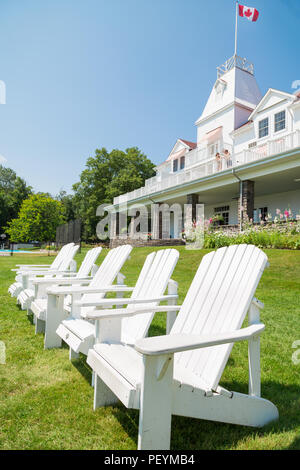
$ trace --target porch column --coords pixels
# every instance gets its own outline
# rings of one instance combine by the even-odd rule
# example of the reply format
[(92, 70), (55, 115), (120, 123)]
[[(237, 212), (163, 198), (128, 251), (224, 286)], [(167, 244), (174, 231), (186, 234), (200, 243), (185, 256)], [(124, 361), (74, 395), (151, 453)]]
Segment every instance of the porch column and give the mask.
[(117, 232), (117, 236), (120, 238), (125, 239), (128, 237), (127, 230), (127, 211), (120, 211), (117, 215), (117, 226), (116, 228)]
[(196, 194), (191, 194), (187, 195), (187, 204), (190, 205), (191, 205), (191, 209), (189, 209), (190, 213), (189, 212), (189, 216), (191, 215), (193, 221), (196, 220), (197, 212), (197, 206), (199, 198), (200, 197)]
[(117, 212), (116, 215), (116, 236), (119, 236), (120, 229), (119, 218), (119, 212)]
[(129, 235), (130, 239), (133, 239), (135, 236), (135, 231), (136, 227), (135, 226), (136, 216), (131, 216), (130, 228)]
[(247, 180), (241, 182), (240, 194), (238, 206), (238, 221), (240, 226), (242, 227), (242, 224), (248, 220), (253, 220), (254, 214), (254, 181)]
[(110, 232), (109, 237), (110, 235), (110, 240), (112, 240), (116, 238), (116, 233), (117, 225), (116, 220), (117, 222), (117, 213), (113, 212), (111, 212), (110, 215)]
[(152, 205), (151, 210), (152, 233), (152, 237), (154, 240), (161, 239), (162, 239), (162, 212), (158, 209), (160, 209), (160, 203), (156, 203)]
[(150, 231), (151, 233), (151, 226), (149, 230), (149, 218), (148, 209), (147, 211), (141, 210), (142, 211), (137, 211), (136, 215), (132, 216), (131, 215), (130, 230), (129, 237), (132, 239), (136, 238), (140, 238), (146, 240), (147, 240), (148, 234)]
[(184, 223), (184, 229), (186, 233), (191, 229), (191, 225), (195, 220), (196, 222), (197, 214), (198, 194), (190, 194), (188, 195), (187, 196), (187, 205), (185, 206)]

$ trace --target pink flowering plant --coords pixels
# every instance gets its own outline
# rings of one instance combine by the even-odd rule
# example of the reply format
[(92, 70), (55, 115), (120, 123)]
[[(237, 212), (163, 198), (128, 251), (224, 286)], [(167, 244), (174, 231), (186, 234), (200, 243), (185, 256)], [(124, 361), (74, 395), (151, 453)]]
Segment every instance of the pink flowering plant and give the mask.
[(272, 214), (267, 214), (264, 221), (261, 217), (258, 223), (253, 223), (253, 220), (245, 220), (243, 224), (243, 230), (239, 232), (235, 230), (231, 230), (227, 227), (217, 227), (214, 223), (213, 219), (206, 220), (204, 224), (205, 235), (204, 240), (204, 248), (218, 248), (218, 247), (244, 243), (253, 244), (262, 248), (300, 249), (300, 214), (294, 215), (289, 207), (283, 211), (277, 208), (275, 217), (273, 219)]
[(186, 226), (182, 233), (182, 237), (191, 248), (202, 248), (204, 243), (204, 221), (202, 220), (197, 221), (197, 223), (194, 219), (191, 223)]

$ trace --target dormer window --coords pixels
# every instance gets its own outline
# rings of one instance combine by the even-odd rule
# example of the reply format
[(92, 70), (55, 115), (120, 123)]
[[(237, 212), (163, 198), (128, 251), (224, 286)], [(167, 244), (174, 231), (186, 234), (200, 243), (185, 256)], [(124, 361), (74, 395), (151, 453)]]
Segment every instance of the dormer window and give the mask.
[(173, 172), (177, 172), (178, 170), (178, 159), (174, 159), (176, 160), (173, 160)]
[(266, 118), (260, 121), (259, 122), (259, 138), (262, 138), (269, 135), (269, 120), (270, 119)]
[(185, 165), (185, 156), (182, 156), (180, 159), (180, 170), (184, 169)]
[(282, 130), (286, 128), (286, 113), (287, 112), (283, 111), (276, 114), (275, 115), (275, 132), (280, 132), (278, 131)]

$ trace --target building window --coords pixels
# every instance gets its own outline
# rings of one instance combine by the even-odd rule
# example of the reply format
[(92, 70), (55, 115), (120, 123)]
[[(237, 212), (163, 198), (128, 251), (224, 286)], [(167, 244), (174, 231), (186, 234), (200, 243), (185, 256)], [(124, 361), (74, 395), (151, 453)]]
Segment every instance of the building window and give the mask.
[[(229, 225), (229, 214), (230, 206), (221, 206), (223, 207), (218, 207), (214, 208), (215, 218), (217, 219), (215, 223), (217, 225)], [(219, 220), (216, 218), (220, 217), (220, 219)]]
[(185, 156), (182, 156), (180, 159), (180, 170), (184, 169), (185, 165)]
[(173, 160), (173, 172), (177, 172), (178, 170), (178, 159), (174, 159), (176, 160)]
[(259, 214), (260, 220), (265, 221), (267, 220), (268, 214), (268, 208), (266, 207), (264, 207), (259, 209)]
[(286, 115), (285, 111), (283, 111), (276, 114), (275, 115), (275, 132), (277, 132), (281, 130), (285, 129), (286, 125)]
[(262, 137), (268, 136), (269, 132), (269, 121), (267, 117), (259, 122), (259, 138), (264, 138)]
[(268, 207), (261, 207), (263, 208), (255, 209), (254, 210), (254, 222), (256, 222), (267, 221), (268, 215)]
[(210, 158), (211, 158), (215, 157), (216, 153), (220, 152), (220, 144), (218, 140), (217, 142), (210, 145), (209, 146), (209, 154)]

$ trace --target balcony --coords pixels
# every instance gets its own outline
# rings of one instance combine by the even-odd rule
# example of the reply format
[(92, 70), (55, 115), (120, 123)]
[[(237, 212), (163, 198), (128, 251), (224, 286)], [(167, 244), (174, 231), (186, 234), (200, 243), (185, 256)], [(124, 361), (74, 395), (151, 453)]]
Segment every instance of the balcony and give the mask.
[[(221, 162), (217, 162), (215, 158), (210, 156), (207, 148), (203, 149), (196, 149), (190, 152), (186, 157), (186, 164), (185, 169), (171, 174), (171, 166), (172, 162), (167, 162), (160, 174), (145, 181), (145, 186), (133, 191), (114, 198), (114, 204), (120, 204), (129, 202), (139, 198), (145, 197), (164, 190), (215, 174), (253, 162), (300, 147), (300, 129), (291, 133), (281, 137), (267, 142), (252, 149), (247, 149), (237, 153), (230, 152), (232, 156), (230, 160), (221, 159)], [(229, 145), (224, 144), (224, 148), (230, 150)]]

